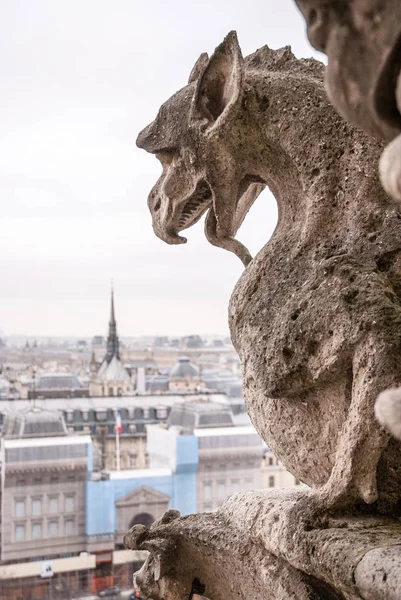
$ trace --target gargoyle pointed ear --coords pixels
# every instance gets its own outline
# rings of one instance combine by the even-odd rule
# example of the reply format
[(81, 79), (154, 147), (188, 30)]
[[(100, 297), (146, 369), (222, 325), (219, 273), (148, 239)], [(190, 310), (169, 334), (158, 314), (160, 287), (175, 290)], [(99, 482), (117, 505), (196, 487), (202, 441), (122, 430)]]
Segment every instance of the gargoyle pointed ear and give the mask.
[(197, 60), (191, 72), (188, 80), (188, 84), (190, 84), (198, 80), (199, 77), (203, 71), (207, 64), (209, 60), (209, 57), (207, 53), (202, 53)]
[(238, 105), (242, 97), (244, 70), (242, 54), (238, 42), (236, 32), (232, 31), (216, 49), (200, 76), (193, 101), (191, 112), (191, 123), (198, 121), (207, 121), (207, 126), (211, 128), (218, 120), (220, 124), (230, 116)]

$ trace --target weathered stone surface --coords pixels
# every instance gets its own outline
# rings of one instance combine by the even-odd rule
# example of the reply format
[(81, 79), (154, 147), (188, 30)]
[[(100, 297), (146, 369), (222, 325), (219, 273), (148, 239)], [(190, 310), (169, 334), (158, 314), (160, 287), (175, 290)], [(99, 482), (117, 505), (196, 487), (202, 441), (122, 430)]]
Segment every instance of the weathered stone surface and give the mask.
[(328, 95), (339, 112), (351, 122), (370, 134), (389, 141), (395, 139), (386, 149), (380, 162), (380, 172), (383, 185), (387, 192), (397, 200), (401, 201), (401, 108), (400, 85), (401, 57), (401, 3), (397, 0), (295, 0), (307, 22), (309, 39), (315, 48), (326, 53), (329, 59), (326, 80)]
[(390, 140), (401, 132), (401, 118), (395, 102), (395, 90), (396, 80), (401, 68), (400, 47), (401, 23), (401, 5), (399, 0), (295, 0), (306, 20), (309, 40), (314, 47), (328, 55), (328, 66), (326, 76), (327, 89), (330, 100), (345, 118), (373, 136)]
[[(279, 221), (273, 237), (246, 269), (233, 294), (229, 308), (232, 339), (243, 363), (245, 401), (257, 430), (289, 470), (306, 484), (322, 487), (321, 499), (329, 506), (363, 501), (371, 504), (379, 498), (379, 510), (391, 510), (400, 497), (400, 443), (393, 441), (374, 419), (374, 401), (380, 391), (401, 381), (400, 344), (401, 322), (401, 252), (401, 212), (382, 190), (374, 167), (383, 146), (342, 120), (327, 100), (323, 85), (324, 66), (313, 60), (296, 60), (288, 48), (274, 51), (265, 47), (243, 60), (234, 34), (230, 34), (203, 68), (199, 80), (186, 86), (163, 105), (155, 122), (140, 134), (137, 144), (161, 157), (164, 172), (150, 195), (149, 203), (157, 232), (167, 241), (175, 241), (181, 223), (188, 228), (207, 210), (206, 230), (212, 222), (218, 244), (234, 250), (247, 264), (246, 249), (233, 238), (258, 190), (268, 184), (279, 205)], [(201, 200), (196, 190), (207, 190)]]
[[(193, 515), (174, 519), (167, 524), (158, 524), (147, 531), (135, 525), (125, 537), (126, 547), (151, 551), (148, 560), (136, 575), (136, 586), (141, 595), (157, 600), (167, 597), (171, 600), (188, 598), (194, 581), (203, 586), (205, 596), (214, 600), (271, 598), (277, 600), (314, 600), (399, 598), (391, 590), (401, 590), (401, 571), (395, 567), (400, 564), (401, 554), (400, 540), (401, 524), (386, 518), (349, 516), (335, 519), (324, 518), (312, 528), (293, 510), (307, 492), (299, 490), (256, 491), (241, 493), (231, 497), (216, 513)], [(379, 595), (383, 589), (390, 592), (385, 595)]]

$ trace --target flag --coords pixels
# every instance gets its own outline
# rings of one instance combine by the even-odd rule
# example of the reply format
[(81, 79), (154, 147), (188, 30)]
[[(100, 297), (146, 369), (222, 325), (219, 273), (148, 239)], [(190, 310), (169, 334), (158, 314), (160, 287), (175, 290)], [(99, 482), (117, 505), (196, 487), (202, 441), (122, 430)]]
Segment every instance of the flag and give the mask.
[(116, 416), (116, 430), (118, 434), (121, 434), (122, 432), (122, 425), (121, 416), (119, 411), (117, 411)]

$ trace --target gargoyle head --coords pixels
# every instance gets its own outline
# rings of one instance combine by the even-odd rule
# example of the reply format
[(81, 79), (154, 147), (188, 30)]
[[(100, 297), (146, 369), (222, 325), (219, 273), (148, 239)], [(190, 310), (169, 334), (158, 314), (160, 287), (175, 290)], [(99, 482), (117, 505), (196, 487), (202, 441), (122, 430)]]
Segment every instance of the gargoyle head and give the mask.
[(153, 600), (164, 600), (168, 598), (172, 600), (181, 600), (189, 597), (193, 586), (193, 577), (186, 573), (182, 563), (178, 556), (178, 545), (175, 534), (169, 530), (169, 525), (181, 516), (179, 511), (170, 509), (158, 520), (153, 523), (150, 528), (140, 525), (133, 526), (124, 537), (124, 544), (126, 548), (134, 550), (147, 550), (149, 554), (141, 569), (134, 574), (134, 585), (137, 592), (144, 598), (149, 598)]
[(390, 140), (401, 132), (401, 116), (396, 104), (396, 82), (401, 70), (401, 3), (397, 0), (295, 0), (306, 20), (309, 40), (315, 48), (327, 54), (328, 58), (328, 67), (326, 73), (326, 81), (328, 94), (333, 104), (344, 117), (370, 134)]
[(185, 243), (186, 239), (178, 234), (194, 224), (208, 211), (205, 227), (206, 236), (211, 243), (235, 252), (246, 266), (251, 259), (250, 252), (234, 237), (250, 207), (264, 187), (264, 183), (247, 171), (244, 161), (235, 158), (239, 154), (232, 150), (241, 143), (239, 131), (233, 124), (241, 117), (244, 86), (244, 63), (235, 32), (231, 32), (210, 58), (205, 53), (200, 56), (191, 73), (188, 85), (176, 93), (161, 107), (155, 120), (139, 134), (137, 141), (138, 146), (157, 156), (164, 171), (149, 195), (148, 202), (156, 235), (169, 244)]

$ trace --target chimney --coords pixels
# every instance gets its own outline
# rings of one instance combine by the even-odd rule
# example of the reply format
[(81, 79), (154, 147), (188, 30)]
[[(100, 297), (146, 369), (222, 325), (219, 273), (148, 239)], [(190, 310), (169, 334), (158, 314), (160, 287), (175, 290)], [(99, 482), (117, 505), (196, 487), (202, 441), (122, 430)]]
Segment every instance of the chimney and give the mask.
[(145, 368), (143, 367), (138, 367), (137, 371), (136, 390), (136, 391), (138, 395), (144, 395), (146, 390), (145, 381)]

